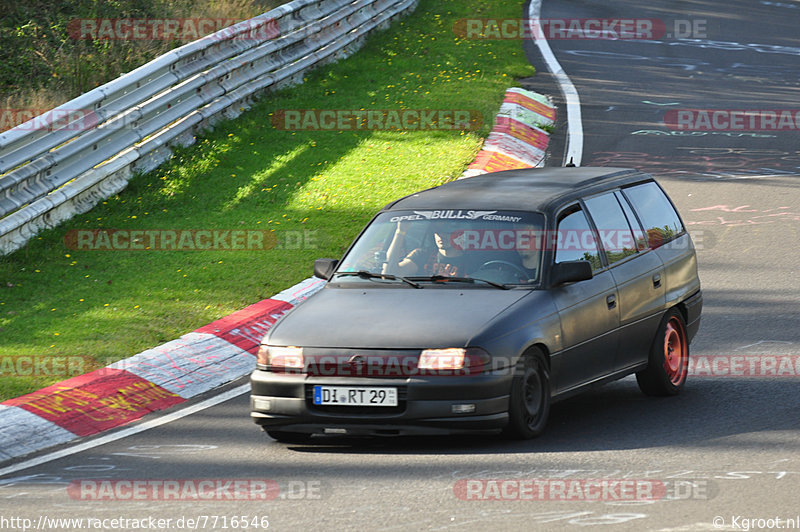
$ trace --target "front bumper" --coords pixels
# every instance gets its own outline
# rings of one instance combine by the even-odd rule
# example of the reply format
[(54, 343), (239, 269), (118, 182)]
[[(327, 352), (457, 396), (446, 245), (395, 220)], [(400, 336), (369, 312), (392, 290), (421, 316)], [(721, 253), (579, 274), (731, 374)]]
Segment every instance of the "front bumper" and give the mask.
[[(504, 428), (508, 421), (508, 403), (512, 376), (508, 370), (469, 376), (389, 378), (320, 377), (278, 374), (256, 369), (251, 375), (251, 416), (254, 422), (267, 429), (306, 433), (333, 433), (353, 435), (399, 435), (494, 431)], [(392, 387), (398, 388), (398, 407), (323, 406), (313, 404), (313, 385)], [(453, 405), (474, 405), (474, 410), (464, 414), (454, 413)]]

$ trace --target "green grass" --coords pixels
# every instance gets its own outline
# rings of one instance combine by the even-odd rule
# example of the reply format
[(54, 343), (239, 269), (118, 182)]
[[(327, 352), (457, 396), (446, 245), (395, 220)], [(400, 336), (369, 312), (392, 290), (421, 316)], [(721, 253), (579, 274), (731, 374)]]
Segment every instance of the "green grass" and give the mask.
[[(71, 32), (79, 19), (172, 19), (191, 18), (243, 20), (267, 11), (288, 0), (116, 0), (99, 2), (95, 0), (60, 0), (56, 2), (48, 0), (11, 0), (0, 3), (0, 104), (7, 109), (49, 109), (117, 77), (187, 41), (184, 40), (148, 39), (139, 40), (111, 39), (76, 39)], [(14, 124), (0, 122), (0, 129)]]
[[(520, 17), (518, 4), (495, 1), (490, 9), (483, 0), (423, 0), (415, 12), (369, 40), (365, 47), (349, 59), (311, 72), (303, 85), (265, 95), (257, 105), (234, 121), (223, 123), (192, 146), (179, 150), (174, 158), (155, 171), (134, 178), (126, 190), (91, 211), (34, 238), (26, 248), (0, 260), (0, 355), (91, 356), (102, 366), (172, 339), (275, 293), (311, 275), (314, 257), (339, 257), (358, 231), (383, 205), (400, 196), (454, 179), (472, 160), (489, 130), (506, 88), (532, 73), (518, 41), (468, 41), (456, 38), (452, 30), (456, 19), (467, 17)], [(73, 251), (64, 246), (64, 235), (72, 229), (271, 229), (277, 232), (310, 230), (316, 237), (316, 249), (253, 251)], [(281, 131), (271, 127), (270, 118), (277, 109), (478, 109), (486, 124), (477, 132), (443, 131)], [(33, 378), (0, 376), (0, 400), (26, 393), (64, 377)]]

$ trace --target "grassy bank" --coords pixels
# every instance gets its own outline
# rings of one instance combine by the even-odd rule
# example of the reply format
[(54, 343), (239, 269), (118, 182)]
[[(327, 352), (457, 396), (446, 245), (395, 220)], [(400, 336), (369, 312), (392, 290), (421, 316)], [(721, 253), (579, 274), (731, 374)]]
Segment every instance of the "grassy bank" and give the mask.
[[(4, 0), (0, 6), (0, 110), (32, 109), (46, 110), (61, 104), (147, 62), (186, 41), (178, 40), (118, 40), (114, 39), (94, 40), (75, 38), (74, 25), (79, 19), (184, 19), (243, 20), (265, 12), (287, 1), (283, 0), (118, 0), (111, 2), (99, 2), (91, 0), (61, 0), (57, 2), (46, 0)], [(16, 125), (13, 111), (0, 115), (0, 131)]]
[[(483, 0), (423, 0), (413, 14), (373, 37), (354, 57), (309, 73), (305, 84), (264, 96), (258, 105), (234, 121), (225, 123), (152, 173), (135, 177), (127, 189), (95, 209), (33, 239), (27, 247), (0, 261), (0, 350), (4, 356), (91, 356), (100, 366), (162, 343), (275, 293), (309, 276), (314, 257), (338, 257), (357, 232), (380, 207), (399, 196), (455, 178), (471, 161), (489, 130), (505, 89), (533, 72), (523, 56), (520, 42), (464, 40), (453, 34), (454, 22), (465, 17), (519, 17), (519, 5), (498, 1), (490, 9)], [(224, 229), (273, 230), (284, 247), (261, 251), (79, 251), (65, 247), (64, 237), (73, 229)], [(272, 127), (271, 119), (279, 109), (476, 109), (486, 121), (480, 131), (284, 131)], [(64, 377), (41, 377), (0, 377), (0, 399), (19, 395)], [(295, 250), (298, 235), (311, 236)]]

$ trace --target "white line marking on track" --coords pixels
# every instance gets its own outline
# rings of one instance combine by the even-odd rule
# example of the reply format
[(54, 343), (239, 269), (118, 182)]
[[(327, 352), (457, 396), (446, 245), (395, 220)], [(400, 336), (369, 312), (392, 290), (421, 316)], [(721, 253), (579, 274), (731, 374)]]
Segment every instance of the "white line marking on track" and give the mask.
[(532, 38), (546, 62), (548, 68), (556, 78), (566, 101), (568, 129), (567, 134), (567, 147), (564, 158), (564, 164), (572, 162), (577, 166), (581, 165), (583, 149), (583, 134), (580, 101), (579, 95), (571, 80), (557, 60), (544, 36), (540, 23), (541, 7), (542, 0), (531, 0), (529, 6), (529, 20)]
[(248, 383), (179, 410), (139, 424), (63, 449), (34, 458), (0, 469), (0, 477), (77, 453), (139, 433), (165, 424), (198, 412), (248, 392), (251, 384)]

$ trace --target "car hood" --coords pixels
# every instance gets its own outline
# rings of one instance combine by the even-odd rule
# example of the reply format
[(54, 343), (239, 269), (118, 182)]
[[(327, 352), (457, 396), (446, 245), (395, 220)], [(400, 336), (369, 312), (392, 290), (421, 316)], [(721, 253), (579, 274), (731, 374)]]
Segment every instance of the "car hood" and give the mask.
[(402, 287), (392, 288), (342, 288), (326, 287), (290, 312), (273, 327), (268, 336), (272, 345), (294, 345), (306, 347), (415, 349), (445, 347), (465, 347), (470, 339), (482, 331), (492, 319), (524, 296), (530, 294), (529, 290), (473, 289), (460, 290), (452, 288), (427, 287), (420, 289)]

